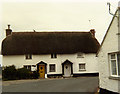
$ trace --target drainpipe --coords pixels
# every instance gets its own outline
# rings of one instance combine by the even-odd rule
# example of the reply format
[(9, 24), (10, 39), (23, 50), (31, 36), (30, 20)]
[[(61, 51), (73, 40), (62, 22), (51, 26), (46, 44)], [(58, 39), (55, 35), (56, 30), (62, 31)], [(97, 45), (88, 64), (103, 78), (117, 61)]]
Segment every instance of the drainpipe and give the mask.
[[(118, 3), (118, 51), (120, 51), (120, 0)], [(118, 90), (119, 94), (120, 94), (120, 81), (118, 81)]]
[(118, 51), (120, 51), (120, 0), (118, 3)]

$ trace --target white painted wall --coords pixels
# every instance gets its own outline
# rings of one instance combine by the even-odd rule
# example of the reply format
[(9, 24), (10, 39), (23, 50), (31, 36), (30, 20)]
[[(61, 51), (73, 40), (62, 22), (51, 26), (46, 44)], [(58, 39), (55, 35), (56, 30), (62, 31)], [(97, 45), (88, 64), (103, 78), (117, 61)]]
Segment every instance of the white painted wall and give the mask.
[[(50, 54), (46, 55), (32, 55), (32, 59), (31, 60), (27, 60), (25, 59), (25, 55), (15, 55), (7, 56), (3, 56), (3, 66), (14, 65), (18, 68), (24, 67), (22, 66), (25, 65), (35, 65), (41, 61), (45, 62), (46, 64), (47, 62), (47, 74), (61, 74), (62, 72), (62, 63), (67, 59), (73, 63), (73, 73), (98, 73), (97, 60), (96, 55), (94, 54), (84, 54), (84, 58), (77, 58), (77, 54), (58, 54), (57, 57), (58, 58), (52, 59)], [(49, 64), (56, 64), (56, 72), (49, 72)], [(79, 71), (79, 63), (85, 63), (86, 65), (86, 71)]]
[(106, 89), (114, 92), (118, 92), (118, 89), (119, 87), (120, 88), (119, 86), (118, 88), (118, 84), (119, 81), (117, 80), (109, 79), (110, 73), (109, 68), (110, 70), (110, 66), (108, 60), (108, 53), (115, 52), (119, 51), (118, 50), (118, 34), (117, 36), (118, 30), (118, 21), (117, 17), (115, 17), (112, 23), (105, 39), (103, 43), (99, 53), (98, 56), (99, 73), (100, 77), (99, 75), (99, 79), (100, 83), (99, 81), (99, 86), (104, 89)]

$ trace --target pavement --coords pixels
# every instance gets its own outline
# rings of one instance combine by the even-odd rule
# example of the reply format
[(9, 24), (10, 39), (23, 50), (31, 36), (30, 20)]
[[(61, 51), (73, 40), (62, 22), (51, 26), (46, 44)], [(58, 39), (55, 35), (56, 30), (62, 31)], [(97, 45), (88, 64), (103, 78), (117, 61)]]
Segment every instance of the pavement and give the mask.
[(29, 80), (23, 80), (7, 81), (3, 81), (2, 84), (2, 91), (5, 92), (94, 92), (91, 94), (95, 94), (93, 93), (97, 90), (98, 84), (98, 77), (81, 77), (77, 78), (60, 78), (54, 79), (56, 78), (52, 79), (45, 79)]

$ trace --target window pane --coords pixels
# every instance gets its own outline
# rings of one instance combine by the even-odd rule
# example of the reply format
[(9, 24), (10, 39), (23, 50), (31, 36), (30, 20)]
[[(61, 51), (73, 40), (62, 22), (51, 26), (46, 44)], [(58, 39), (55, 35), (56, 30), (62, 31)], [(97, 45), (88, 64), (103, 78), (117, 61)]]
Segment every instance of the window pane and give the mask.
[(85, 64), (79, 64), (79, 69), (85, 69)]
[(51, 64), (50, 67), (50, 72), (55, 72), (55, 64)]
[(31, 54), (27, 54), (26, 57), (26, 59), (32, 59), (32, 55)]
[(117, 75), (116, 66), (116, 60), (111, 60), (111, 65), (112, 71), (112, 75)]
[(51, 54), (51, 58), (57, 58), (57, 54)]
[(57, 54), (54, 54), (54, 58), (57, 58)]
[(115, 59), (115, 54), (111, 54), (111, 59)]
[(83, 53), (78, 53), (77, 56), (79, 58), (83, 58), (83, 56), (84, 58)]
[(27, 66), (25, 66), (23, 67), (27, 69)]
[(53, 58), (53, 54), (51, 54), (51, 58)]
[(29, 59), (32, 59), (32, 55), (30, 53), (29, 55)]
[(118, 74), (120, 77), (120, 54), (117, 54), (118, 62)]
[(28, 55), (26, 55), (26, 59), (28, 59)]
[(28, 68), (31, 72), (31, 66), (28, 66)]

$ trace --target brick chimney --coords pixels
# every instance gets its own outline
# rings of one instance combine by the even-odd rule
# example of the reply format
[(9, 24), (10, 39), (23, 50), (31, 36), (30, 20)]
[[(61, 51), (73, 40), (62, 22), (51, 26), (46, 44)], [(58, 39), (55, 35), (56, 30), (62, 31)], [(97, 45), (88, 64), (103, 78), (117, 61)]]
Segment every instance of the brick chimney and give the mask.
[(95, 29), (91, 29), (90, 32), (92, 35), (93, 36), (95, 37)]
[(8, 29), (6, 29), (6, 36), (10, 35), (12, 32), (11, 28), (10, 30), (10, 25), (8, 25)]

